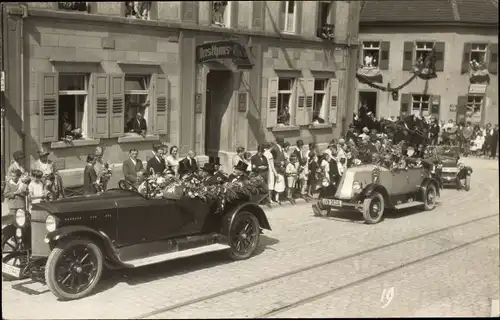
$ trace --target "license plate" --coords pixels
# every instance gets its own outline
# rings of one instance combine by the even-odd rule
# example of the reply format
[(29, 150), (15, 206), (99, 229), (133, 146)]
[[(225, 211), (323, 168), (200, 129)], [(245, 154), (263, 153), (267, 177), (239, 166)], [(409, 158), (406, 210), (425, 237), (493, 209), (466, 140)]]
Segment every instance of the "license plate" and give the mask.
[(342, 201), (338, 200), (328, 199), (322, 199), (322, 204), (325, 205), (335, 207), (342, 207)]
[(458, 170), (455, 168), (444, 168), (443, 167), (442, 172), (446, 172), (450, 173), (455, 172)]
[(2, 263), (2, 273), (5, 274), (18, 278), (20, 277), (21, 269), (18, 267)]

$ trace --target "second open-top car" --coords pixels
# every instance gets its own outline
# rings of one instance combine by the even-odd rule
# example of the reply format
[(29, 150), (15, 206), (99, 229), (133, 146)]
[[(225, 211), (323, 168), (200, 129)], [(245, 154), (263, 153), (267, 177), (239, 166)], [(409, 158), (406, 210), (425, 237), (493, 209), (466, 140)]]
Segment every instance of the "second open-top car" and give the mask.
[(2, 232), (2, 274), (16, 278), (27, 276), (46, 283), (53, 293), (61, 299), (78, 299), (90, 294), (99, 281), (104, 268), (132, 268), (217, 250), (227, 250), (230, 258), (235, 260), (248, 259), (258, 246), (261, 229), (271, 229), (265, 214), (257, 202), (245, 197), (227, 204), (221, 211), (215, 202), (207, 202), (197, 198), (185, 197), (176, 200), (166, 199), (151, 199), (135, 191), (122, 188), (109, 190), (100, 194), (68, 198), (56, 201), (33, 204), (30, 211), (18, 210), (14, 223), (7, 225)]

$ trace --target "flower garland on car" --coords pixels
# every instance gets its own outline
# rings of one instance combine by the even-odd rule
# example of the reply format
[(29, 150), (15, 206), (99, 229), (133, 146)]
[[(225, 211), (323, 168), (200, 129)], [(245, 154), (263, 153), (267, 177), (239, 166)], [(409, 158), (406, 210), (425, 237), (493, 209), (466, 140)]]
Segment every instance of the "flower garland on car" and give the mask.
[(171, 199), (178, 199), (184, 197), (188, 197), (193, 199), (197, 198), (203, 201), (208, 202), (219, 200), (222, 205), (244, 197), (249, 197), (262, 194), (268, 194), (267, 185), (261, 176), (252, 174), (246, 179), (239, 181), (229, 182), (219, 185), (208, 185), (204, 184), (201, 177), (196, 174), (192, 174), (182, 179), (172, 176), (164, 178), (156, 176), (152, 176), (147, 180), (150, 180), (150, 186), (153, 190), (150, 191), (150, 195)]

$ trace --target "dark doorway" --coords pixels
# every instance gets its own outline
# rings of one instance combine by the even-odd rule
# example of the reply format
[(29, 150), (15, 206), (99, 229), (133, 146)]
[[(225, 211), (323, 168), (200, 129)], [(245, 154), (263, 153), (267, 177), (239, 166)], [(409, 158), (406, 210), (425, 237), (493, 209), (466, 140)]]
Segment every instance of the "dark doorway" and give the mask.
[(359, 91), (359, 106), (360, 108), (363, 104), (367, 104), (368, 110), (372, 112), (375, 117), (377, 116), (377, 92), (373, 91)]
[(226, 146), (221, 146), (221, 137), (226, 136), (226, 140), (231, 138), (227, 137), (228, 132), (221, 132), (222, 128), (222, 119), (229, 106), (230, 101), (233, 94), (233, 73), (228, 70), (212, 70), (207, 74), (206, 85), (206, 102), (205, 133), (205, 154), (209, 156), (210, 161), (217, 163), (219, 151)]

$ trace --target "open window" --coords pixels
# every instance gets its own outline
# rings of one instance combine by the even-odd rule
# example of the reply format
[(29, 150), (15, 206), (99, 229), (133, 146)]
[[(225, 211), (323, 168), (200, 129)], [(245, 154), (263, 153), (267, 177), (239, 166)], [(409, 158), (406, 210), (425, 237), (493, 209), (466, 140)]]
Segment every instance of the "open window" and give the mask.
[(286, 126), (290, 125), (293, 118), (294, 113), (293, 106), (293, 101), (292, 99), (295, 80), (294, 78), (279, 78), (278, 85), (278, 98), (277, 113), (277, 123)]
[(328, 121), (328, 111), (329, 107), (328, 102), (328, 85), (329, 79), (314, 79), (314, 88), (313, 111), (313, 115), (312, 120), (313, 124), (322, 124)]
[(297, 33), (298, 17), (298, 8), (297, 1), (290, 0), (288, 1), (281, 1), (280, 10), (280, 30), (287, 33)]
[(466, 121), (469, 121), (473, 123), (478, 122), (482, 121), (481, 120), (482, 109), (484, 101), (484, 95), (468, 95), (467, 98), (466, 115), (465, 113), (466, 118)]
[(473, 43), (471, 46), (469, 61), (470, 65), (470, 69), (473, 71), (477, 71), (486, 69), (487, 62), (487, 53), (488, 45), (483, 43), (484, 44)]
[(334, 31), (335, 9), (335, 2), (331, 1), (318, 1), (318, 22), (317, 37), (328, 40), (334, 40)]
[(147, 75), (125, 75), (125, 86), (124, 90), (125, 96), (125, 102), (124, 123), (125, 125), (124, 132), (131, 134), (140, 134), (134, 131), (133, 121), (140, 121), (141, 118), (145, 120), (148, 128), (150, 127), (150, 116), (149, 118), (150, 100), (151, 76)]
[(58, 106), (59, 110), (58, 115), (59, 130), (58, 131), (60, 139), (70, 140), (87, 138), (89, 136), (88, 117), (88, 87), (89, 75), (85, 74), (59, 74), (58, 84), (59, 82), (58, 100), (59, 104)]
[(380, 46), (380, 42), (376, 41), (364, 41), (362, 45), (362, 63), (363, 67), (378, 67), (379, 65), (380, 51), (381, 47)]
[(148, 20), (152, 19), (152, 10), (153, 2), (151, 1), (128, 1), (124, 3), (125, 9), (125, 17), (130, 18), (137, 19)]
[(212, 1), (212, 24), (217, 26), (229, 28), (233, 27), (232, 24), (232, 17), (234, 1)]

